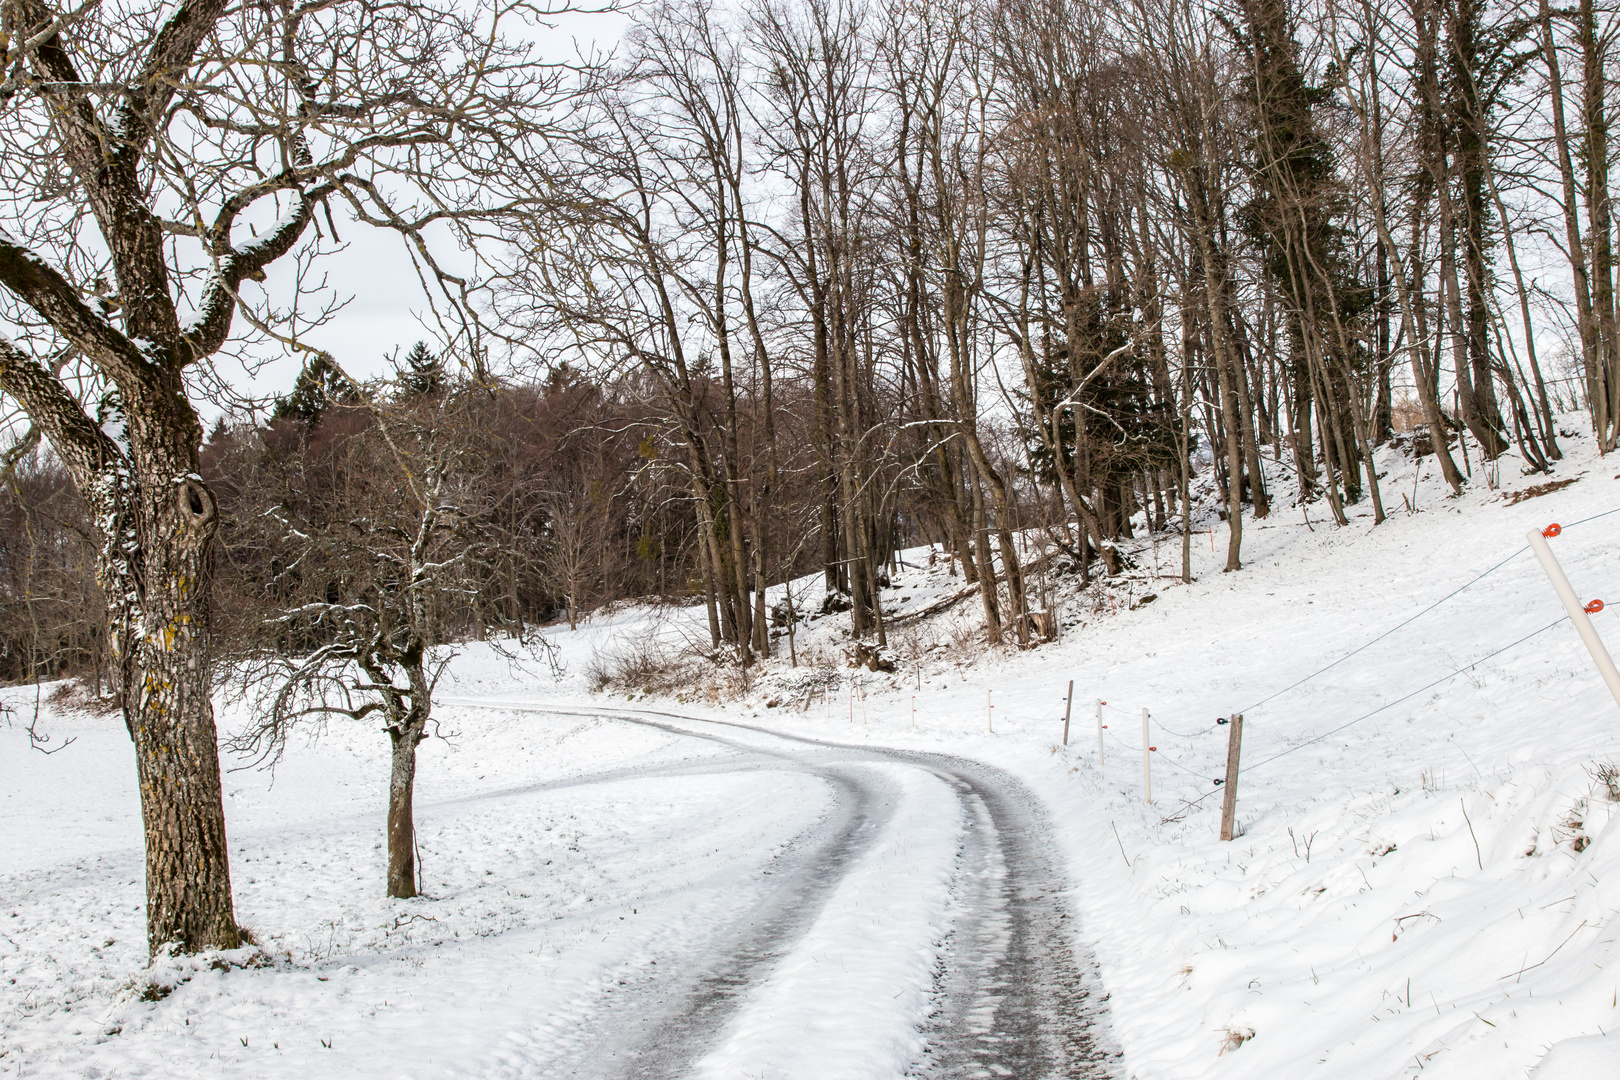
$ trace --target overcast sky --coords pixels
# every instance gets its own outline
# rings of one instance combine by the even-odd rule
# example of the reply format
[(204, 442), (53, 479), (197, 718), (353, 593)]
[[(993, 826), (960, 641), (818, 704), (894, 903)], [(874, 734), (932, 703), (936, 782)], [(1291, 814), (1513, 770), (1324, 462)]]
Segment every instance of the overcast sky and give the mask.
[[(328, 351), (357, 379), (387, 373), (391, 354), (403, 355), (416, 340), (433, 341), (432, 319), (419, 279), (399, 236), (358, 225), (347, 226), (338, 218), (344, 249), (322, 255), (316, 272), (324, 274), (333, 295), (350, 300), (331, 322), (301, 338), (308, 345)], [(628, 24), (627, 17), (615, 14), (572, 14), (555, 19), (555, 28), (536, 33), (546, 59), (566, 61), (585, 53), (610, 51)], [(255, 347), (254, 356), (266, 362), (252, 373), (227, 360), (219, 373), (243, 395), (268, 396), (289, 390), (304, 359), (269, 343)], [(435, 246), (435, 257), (452, 272), (471, 264), (446, 235), (446, 241)], [(292, 265), (288, 258), (271, 269), (270, 289), (278, 296), (291, 287)], [(210, 420), (221, 412), (219, 405), (204, 408)]]

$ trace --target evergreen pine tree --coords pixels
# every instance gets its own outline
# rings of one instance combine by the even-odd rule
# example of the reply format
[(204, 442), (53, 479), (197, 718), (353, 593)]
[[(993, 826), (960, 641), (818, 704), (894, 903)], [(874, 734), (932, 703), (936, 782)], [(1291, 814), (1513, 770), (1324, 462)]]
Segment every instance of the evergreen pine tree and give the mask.
[(322, 352), (314, 355), (303, 367), (290, 394), (277, 398), (272, 413), (272, 420), (295, 419), (312, 428), (318, 424), (328, 405), (351, 403), (354, 399), (354, 391), (346, 376), (340, 371), (329, 353)]
[(396, 383), (404, 397), (430, 396), (442, 389), (446, 382), (443, 360), (429, 350), (425, 343), (419, 340), (412, 347), (406, 355), (402, 364), (396, 363)]

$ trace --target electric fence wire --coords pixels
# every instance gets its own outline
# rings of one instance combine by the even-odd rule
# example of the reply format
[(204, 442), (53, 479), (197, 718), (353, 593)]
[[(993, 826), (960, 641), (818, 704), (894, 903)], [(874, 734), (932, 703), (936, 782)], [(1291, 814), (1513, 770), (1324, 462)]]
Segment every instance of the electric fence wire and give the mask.
[(1213, 783), (1215, 778), (1195, 771), (1179, 763), (1175, 758), (1165, 755), (1160, 754), (1158, 757), (1176, 768), (1198, 779), (1208, 781)]
[[(1247, 714), (1312, 680), (1388, 637), (1450, 600), (1500, 569), (1529, 550), (1527, 545), (1521, 547), (1499, 562), (1386, 631), (1339, 658), (1238, 712)], [(1620, 513), (1620, 506), (1559, 526), (1565, 530)]]
[(1150, 714), (1150, 720), (1168, 734), (1178, 738), (1192, 740), (1217, 729), (1222, 725), (1212, 724), (1195, 732), (1189, 733), (1184, 733), (1173, 730), (1160, 722)]
[[(1240, 775), (1246, 774), (1332, 736), (1393, 707), (1411, 699), (1516, 647), (1568, 620), (1568, 616), (1564, 616), (1465, 666), (1457, 669), (1423, 686), (1354, 719), (1262, 760), (1240, 768)], [(1200, 804), (1219, 790), (1220, 779), (1195, 772), (1167, 755), (1161, 755), (1163, 760), (1182, 771), (1216, 785), (1215, 789), (1197, 798), (1183, 801), (1182, 813)], [(1109, 731), (1109, 736), (1128, 749), (1139, 752), (1141, 747), (1131, 747)]]
[(1620, 513), (1620, 508), (1616, 508), (1580, 519), (1563, 526), (1560, 528), (1565, 529), (1571, 528), (1618, 513)]
[[(1567, 620), (1569, 616), (1564, 616), (1472, 662), (1353, 719), (1272, 756), (1241, 768), (1239, 774), (1246, 774), (1332, 736), (1415, 697), (1504, 653), (1509, 651)], [(1216, 778), (1196, 772), (1155, 748), (1151, 751), (1159, 754), (1160, 759), (1185, 773), (1214, 783)], [(1134, 753), (1142, 753), (1142, 747), (1131, 745), (1108, 730), (1107, 735), (1124, 748)]]
[[(1180, 732), (1166, 726), (1154, 715), (1150, 713), (1150, 721), (1166, 733), (1174, 737), (1185, 739), (1194, 739), (1218, 728), (1220, 724), (1212, 724), (1195, 732), (1189, 733)], [(1132, 711), (1117, 708), (1103, 701), (1102, 706), (1111, 712), (1123, 715), (1133, 715)]]
[[(1239, 774), (1246, 774), (1330, 737), (1417, 696), (1525, 643), (1568, 619), (1566, 615), (1460, 668), (1454, 670), (1390, 702), (1283, 751), (1241, 768)], [(1247, 714), (1292, 690), (1312, 680), (1390, 636), (1468, 589), (1529, 550), (1526, 545), (1386, 631), (1339, 658), (1238, 712)], [(1618, 507), (1560, 526), (1565, 530), (1620, 513)], [(1193, 771), (1169, 756), (1161, 753), (1161, 760), (1189, 774), (1215, 783), (1214, 778)], [(1180, 738), (1191, 738), (1208, 733), (1220, 725), (1212, 725), (1191, 735), (1182, 734), (1166, 727), (1150, 715), (1150, 719), (1167, 733)], [(1131, 746), (1109, 731), (1108, 736), (1127, 750), (1139, 753), (1143, 748)], [(1128, 715), (1125, 711), (1103, 702), (1110, 711)], [(1207, 794), (1187, 805), (1195, 805), (1207, 798)]]
[(1529, 550), (1527, 544), (1470, 580), (1369, 641), (1298, 680), (1237, 712), (1245, 715), (1316, 678), (1397, 632), (1479, 582)]
[[(1183, 765), (1174, 758), (1154, 747), (1150, 747), (1150, 752), (1154, 753), (1155, 759), (1162, 761), (1198, 779), (1212, 782), (1213, 778), (1193, 770)], [(1132, 745), (1119, 737), (1110, 730), (1105, 734), (1121, 747), (1133, 753), (1142, 753), (1142, 747)]]
[(1524, 643), (1567, 620), (1567, 614), (1463, 667), (1452, 671), (1406, 694), (1354, 719), (1313, 737), (1288, 749), (1241, 768), (1239, 774), (1246, 774), (1332, 736), (1393, 707), (1407, 701)]
[(1141, 746), (1134, 746), (1117, 736), (1110, 729), (1106, 733), (1107, 737), (1111, 739), (1127, 750), (1134, 753), (1139, 753), (1143, 750)]

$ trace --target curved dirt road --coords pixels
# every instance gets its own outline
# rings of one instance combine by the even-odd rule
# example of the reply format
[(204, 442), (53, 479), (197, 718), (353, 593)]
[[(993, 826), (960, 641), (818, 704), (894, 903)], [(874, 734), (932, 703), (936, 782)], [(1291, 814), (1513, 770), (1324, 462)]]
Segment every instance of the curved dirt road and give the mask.
[[(588, 716), (647, 726), (722, 748), (723, 756), (687, 764), (621, 769), (564, 782), (568, 786), (650, 777), (768, 770), (807, 774), (827, 788), (828, 812), (770, 860), (764, 881), (699, 948), (624, 982), (563, 1046), (555, 1045), (540, 1075), (645, 1080), (741, 1075), (742, 1065), (724, 1049), (738, 1041), (762, 995), (793, 995), (773, 985), (786, 958), (804, 941), (839, 887), (870, 860), (876, 843), (909, 823), (895, 820), (901, 786), (930, 781), (946, 785), (958, 814), (943, 933), (934, 944), (925, 1015), (910, 1036), (922, 1049), (905, 1075), (936, 1078), (1008, 1077), (1025, 1080), (1114, 1077), (1118, 1059), (1088, 956), (1078, 955), (1063, 893), (1066, 886), (1039, 804), (1016, 779), (994, 767), (940, 754), (850, 746), (785, 735), (752, 726), (644, 710), (555, 708), (484, 699), (454, 704), (572, 716)], [(808, 1014), (807, 1031), (815, 1024), (816, 1001), (790, 1003)]]

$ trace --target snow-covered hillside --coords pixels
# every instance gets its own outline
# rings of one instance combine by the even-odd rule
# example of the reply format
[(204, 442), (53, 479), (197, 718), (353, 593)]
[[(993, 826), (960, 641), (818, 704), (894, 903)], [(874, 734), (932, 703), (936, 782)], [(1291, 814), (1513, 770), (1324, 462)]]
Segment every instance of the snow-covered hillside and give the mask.
[[(1246, 526), (1245, 571), (1221, 575), (1225, 529), (1194, 548), (1197, 581), (1191, 588), (1160, 580), (1154, 603), (1087, 618), (1059, 644), (957, 666), (923, 661), (920, 692), (910, 673), (869, 686), (865, 712), (873, 739), (953, 748), (1021, 771), (1053, 806), (1070, 859), (1086, 937), (1097, 953), (1132, 1077), (1391, 1076), (1523, 1077), (1545, 1059), (1544, 1076), (1577, 1076), (1577, 1057), (1599, 1055), (1605, 1076), (1620, 1074), (1620, 1042), (1602, 1035), (1619, 1022), (1615, 937), (1620, 928), (1620, 834), (1608, 828), (1619, 792), (1598, 778), (1620, 759), (1620, 713), (1568, 622), (1544, 575), (1523, 541), (1528, 529), (1564, 523), (1554, 548), (1583, 599), (1620, 593), (1620, 516), (1569, 524), (1620, 508), (1620, 467), (1591, 455), (1581, 440), (1552, 478), (1568, 485), (1538, 496), (1548, 477), (1522, 477), (1504, 460), (1498, 490), (1480, 482), (1456, 500), (1394, 452), (1386, 457), (1385, 501), (1412, 500), (1375, 529), (1366, 506), (1345, 530), (1307, 523), (1297, 509)], [(1215, 719), (1245, 713), (1238, 840), (1217, 840), (1228, 731)], [(1151, 712), (1154, 803), (1142, 801), (1141, 709)], [(1361, 652), (1307, 679), (1503, 561), (1499, 569)], [(1176, 544), (1139, 544), (1137, 566), (1174, 565)], [(1058, 746), (1068, 679), (1077, 697), (1069, 747)], [(1105, 764), (1098, 766), (1096, 700), (1105, 700)], [(815, 709), (778, 722), (826, 730)], [(1596, 623), (1617, 645), (1612, 606)], [(995, 735), (987, 733), (986, 691), (993, 691)], [(919, 734), (909, 733), (913, 694)]]
[[(1548, 489), (1504, 458), (1494, 489), (1475, 460), (1475, 484), (1456, 500), (1396, 450), (1385, 455), (1387, 522), (1375, 528), (1365, 504), (1342, 530), (1286, 506), (1245, 528), (1245, 570), (1222, 575), (1226, 527), (1212, 521), (1194, 538), (1194, 584), (1180, 585), (1177, 537), (1139, 539), (1129, 580), (1081, 594), (1072, 575), (1049, 582), (1065, 625), (1062, 640), (1023, 652), (974, 646), (977, 598), (908, 621), (962, 587), (916, 551), (894, 580), (891, 643), (903, 659), (894, 675), (768, 661), (747, 678), (694, 660), (678, 692), (593, 694), (600, 676), (654, 667), (704, 632), (699, 611), (629, 608), (552, 635), (566, 667), (561, 680), (471, 646), (456, 662), (438, 710), (450, 739), (425, 743), (417, 797), (425, 898), (383, 901), (384, 736), (340, 727), (292, 746), (278, 771), (227, 774), (237, 913), (262, 941), (269, 963), (224, 971), (177, 960), (145, 970), (139, 822), (130, 749), (119, 720), (42, 706), (38, 728), (73, 744), (45, 757), (16, 725), (0, 733), (0, 1074), (26, 1076), (559, 1075), (611, 1031), (600, 1001), (648, 976), (651, 958), (703, 955), (769, 864), (826, 808), (823, 789), (776, 773), (710, 769), (721, 751), (668, 730), (519, 710), (524, 704), (644, 707), (844, 743), (941, 751), (994, 764), (1019, 777), (1044, 800), (1067, 865), (1081, 951), (1095, 956), (1122, 1076), (1168, 1080), (1275, 1076), (1521, 1078), (1620, 1074), (1620, 956), (1620, 840), (1607, 768), (1620, 762), (1620, 716), (1523, 539), (1527, 529), (1562, 523), (1554, 548), (1582, 597), (1617, 600), (1596, 625), (1619, 646), (1620, 550), (1620, 505), (1620, 466), (1573, 437)], [(870, 1000), (812, 1038), (755, 1016), (758, 1046), (799, 1038), (840, 1076), (897, 1076), (927, 1002), (905, 992), (899, 960), (870, 974)], [(887, 849), (866, 888), (923, 896), (943, 871), (932, 793), (894, 784), (914, 848)], [(1245, 714), (1237, 840), (1217, 840), (1227, 729), (1215, 719)], [(847, 619), (833, 615), (803, 625), (794, 642), (802, 660), (834, 664), (847, 644)], [(944, 914), (917, 903), (886, 930), (915, 964)], [(718, 1077), (736, 1060), (793, 1076), (780, 1059), (743, 1042), (707, 1066)], [(1141, 709), (1150, 710), (1154, 802), (1142, 798)], [(810, 978), (811, 998), (760, 1001), (783, 1015), (838, 993)], [(855, 951), (854, 923), (800, 959)], [(1075, 697), (1069, 746), (1060, 745), (1068, 681)], [(1455, 591), (1399, 630), (1310, 677)], [(33, 717), (33, 691), (5, 697)], [(1096, 701), (1108, 727), (1099, 764)]]

